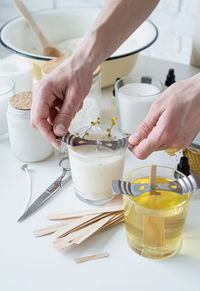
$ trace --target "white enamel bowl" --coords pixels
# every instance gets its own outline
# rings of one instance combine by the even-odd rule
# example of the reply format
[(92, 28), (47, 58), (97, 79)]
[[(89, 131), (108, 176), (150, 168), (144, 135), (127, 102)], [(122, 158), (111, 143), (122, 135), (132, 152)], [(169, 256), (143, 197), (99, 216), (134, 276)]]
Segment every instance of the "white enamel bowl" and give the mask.
[[(60, 9), (55, 9), (45, 10), (33, 13), (33, 16), (49, 42), (55, 45), (64, 41), (70, 38), (76, 38), (83, 37), (93, 24), (100, 10), (99, 8), (64, 8)], [(118, 51), (117, 51), (102, 64), (102, 87), (105, 87), (114, 84), (116, 78), (122, 77), (126, 75), (131, 71), (137, 60), (138, 53), (154, 43), (158, 36), (158, 31), (155, 25), (151, 22), (147, 20), (134, 32)], [(32, 53), (36, 49), (42, 50), (41, 45), (35, 34), (26, 22), (23, 17), (18, 17), (4, 24), (0, 32), (0, 40), (3, 45), (11, 51), (23, 57), (28, 61), (34, 63), (34, 74), (36, 79), (41, 79), (41, 66), (47, 61), (52, 58)]]

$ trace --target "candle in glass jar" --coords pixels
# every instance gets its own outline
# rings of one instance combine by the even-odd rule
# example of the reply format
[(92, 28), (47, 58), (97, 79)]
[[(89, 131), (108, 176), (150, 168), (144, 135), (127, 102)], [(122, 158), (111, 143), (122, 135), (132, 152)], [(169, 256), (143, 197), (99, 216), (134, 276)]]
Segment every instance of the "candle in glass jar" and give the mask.
[[(82, 200), (88, 203), (96, 205), (101, 205), (105, 203), (112, 198), (112, 190), (111, 186), (113, 180), (122, 178), (124, 166), (124, 161), (125, 151), (126, 147), (120, 150), (114, 151), (108, 148), (104, 147), (100, 147), (98, 150), (96, 146), (87, 145), (83, 145), (78, 147), (73, 147), (69, 146), (69, 157), (74, 188), (76, 195)], [(97, 139), (101, 140), (102, 136), (95, 136), (89, 138), (91, 139)]]
[(153, 84), (137, 82), (132, 82), (132, 84), (130, 80), (130, 83), (125, 84), (117, 89), (116, 92), (117, 102), (117, 106), (120, 122), (120, 128), (126, 133), (130, 133), (137, 128), (140, 124), (145, 118), (152, 104), (162, 91), (161, 88)]

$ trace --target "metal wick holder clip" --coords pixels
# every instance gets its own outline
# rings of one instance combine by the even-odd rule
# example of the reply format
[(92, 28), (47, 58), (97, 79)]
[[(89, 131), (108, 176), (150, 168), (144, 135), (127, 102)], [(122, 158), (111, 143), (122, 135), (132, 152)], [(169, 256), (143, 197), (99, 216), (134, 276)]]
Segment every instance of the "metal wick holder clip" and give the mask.
[(89, 140), (84, 138), (77, 137), (74, 135), (70, 133), (66, 133), (63, 137), (56, 137), (56, 140), (59, 141), (66, 143), (71, 146), (73, 147), (85, 145), (93, 145), (99, 147), (101, 146), (104, 147), (108, 148), (112, 150), (118, 150), (124, 148), (128, 146), (128, 136), (121, 139), (119, 139), (112, 141), (93, 140)]
[(156, 183), (155, 188), (152, 189), (149, 184), (133, 183), (120, 180), (114, 180), (112, 183), (112, 190), (114, 194), (125, 194), (131, 196), (136, 197), (146, 192), (148, 192), (152, 190), (172, 191), (183, 195), (189, 192), (191, 192), (195, 191), (200, 188), (200, 177), (196, 175), (189, 175), (174, 181), (165, 183)]

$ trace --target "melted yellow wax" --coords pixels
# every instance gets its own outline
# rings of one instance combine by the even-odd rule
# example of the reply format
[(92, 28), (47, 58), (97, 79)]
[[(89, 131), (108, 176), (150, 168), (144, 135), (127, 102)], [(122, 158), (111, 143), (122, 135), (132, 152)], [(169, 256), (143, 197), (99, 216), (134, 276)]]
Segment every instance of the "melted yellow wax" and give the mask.
[[(181, 195), (175, 192), (171, 191), (156, 191), (155, 195), (153, 195), (149, 192), (142, 194), (135, 198), (131, 197), (129, 198), (133, 200), (139, 204), (144, 206), (147, 207), (157, 209), (169, 209), (173, 208), (188, 199), (189, 194)], [(145, 177), (147, 178), (142, 178), (135, 180), (131, 183), (139, 183), (143, 184), (145, 183), (149, 184), (149, 177)], [(156, 183), (165, 183), (170, 181), (170, 180), (163, 178), (156, 177)]]
[[(124, 194), (124, 213), (127, 237), (129, 245), (137, 252), (149, 257), (159, 258), (171, 255), (177, 251), (180, 245), (180, 240), (190, 200), (190, 194), (182, 195), (172, 191), (156, 191), (153, 195), (149, 191), (137, 197), (131, 197)], [(133, 183), (149, 183), (149, 177), (141, 178), (133, 181)], [(170, 181), (167, 179), (156, 177), (156, 183), (165, 183)], [(148, 234), (144, 233), (148, 231)]]

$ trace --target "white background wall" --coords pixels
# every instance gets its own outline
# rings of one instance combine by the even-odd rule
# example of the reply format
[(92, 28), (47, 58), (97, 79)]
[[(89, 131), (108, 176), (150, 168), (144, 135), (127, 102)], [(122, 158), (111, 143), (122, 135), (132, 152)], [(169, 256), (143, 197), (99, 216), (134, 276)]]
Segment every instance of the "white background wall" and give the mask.
[[(144, 55), (152, 56), (182, 63), (189, 64), (191, 52), (194, 22), (194, 18), (198, 0), (161, 0), (159, 4), (149, 18), (156, 24), (159, 30), (159, 37), (155, 44), (143, 52)], [(73, 6), (88, 6), (101, 7), (105, 0), (23, 0), (30, 11), (35, 11), (41, 9), (56, 7)], [(14, 5), (12, 0), (0, 0), (0, 27), (8, 20), (19, 15)], [(8, 53), (0, 44), (0, 58), (8, 54)]]

